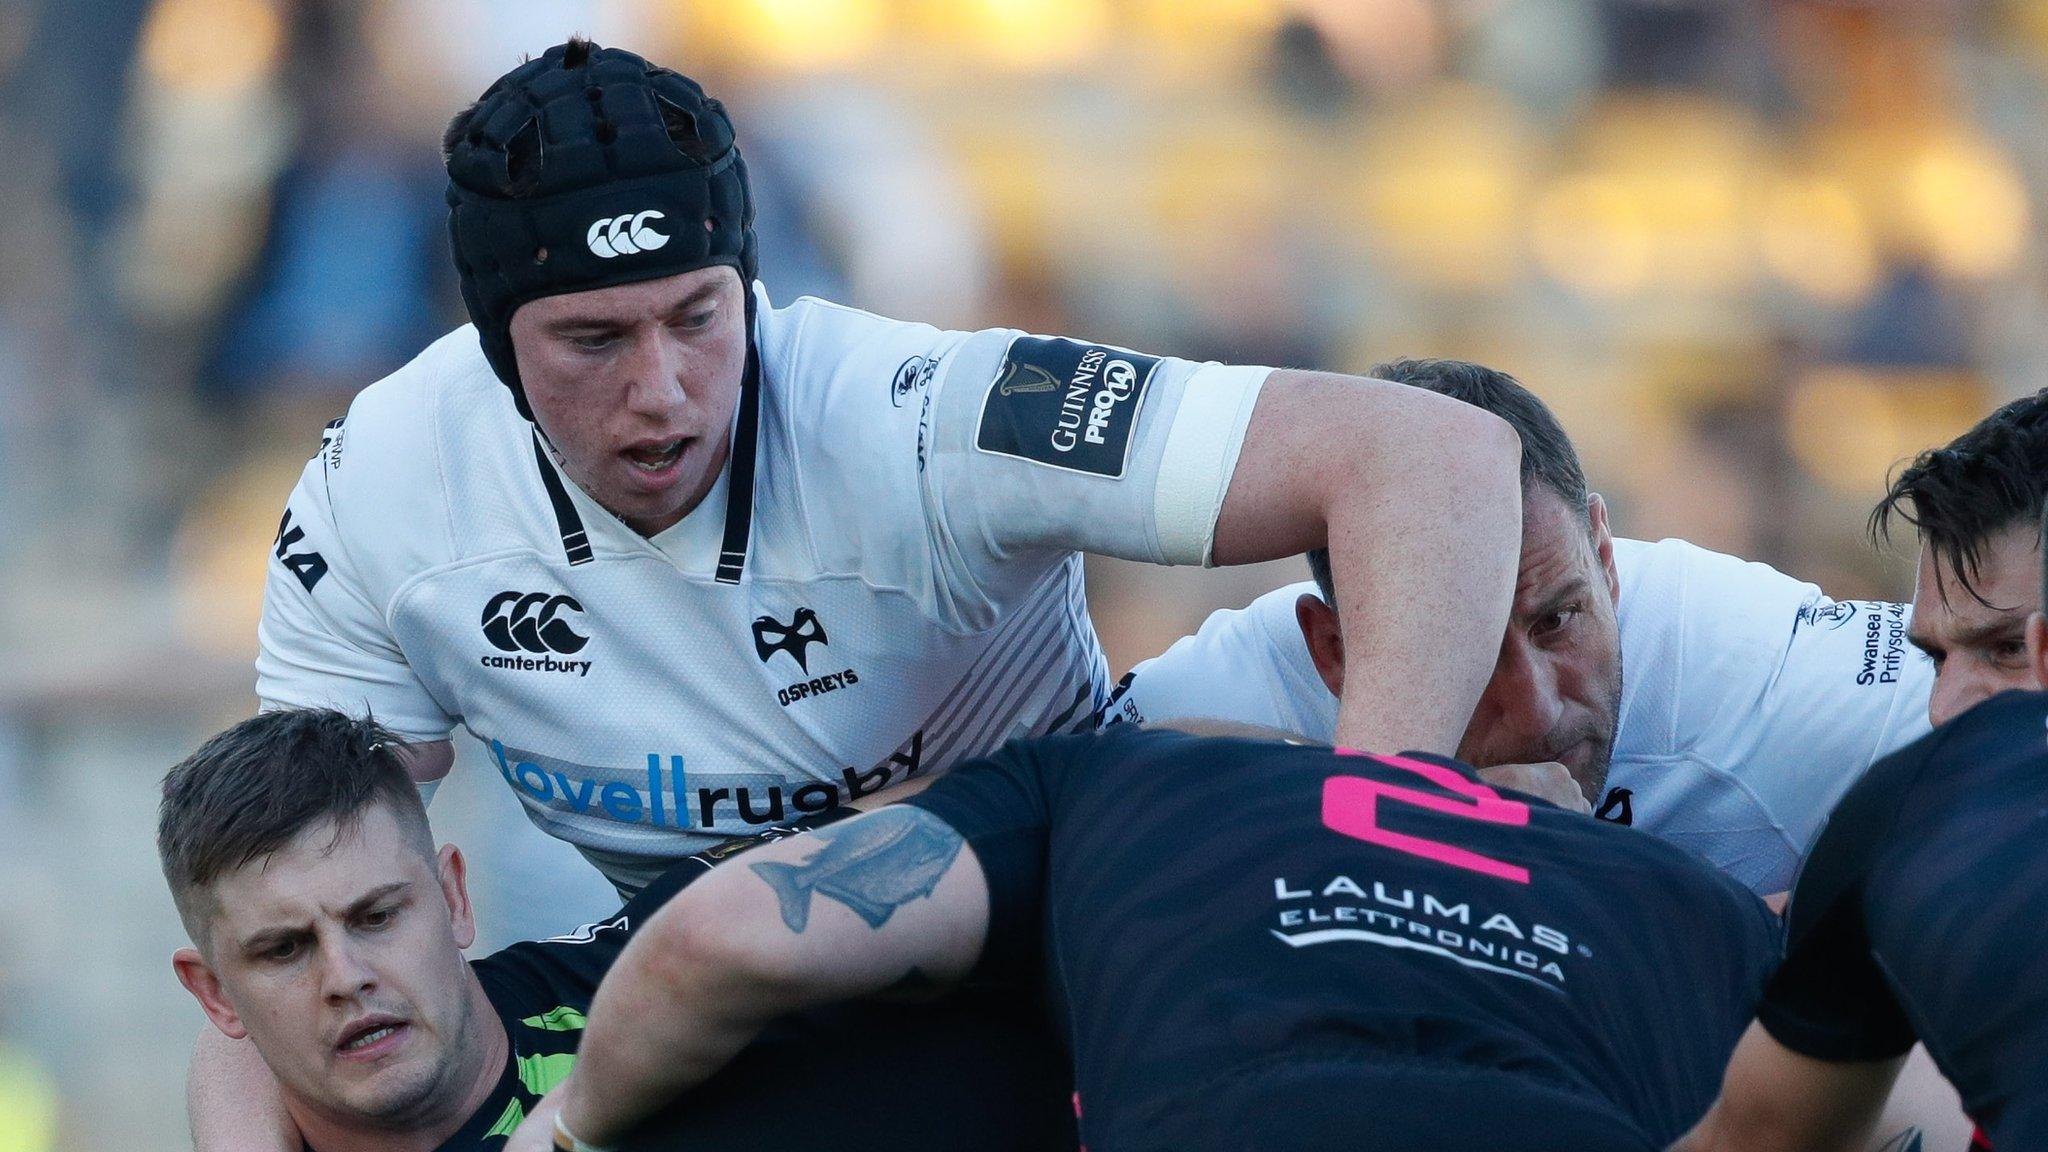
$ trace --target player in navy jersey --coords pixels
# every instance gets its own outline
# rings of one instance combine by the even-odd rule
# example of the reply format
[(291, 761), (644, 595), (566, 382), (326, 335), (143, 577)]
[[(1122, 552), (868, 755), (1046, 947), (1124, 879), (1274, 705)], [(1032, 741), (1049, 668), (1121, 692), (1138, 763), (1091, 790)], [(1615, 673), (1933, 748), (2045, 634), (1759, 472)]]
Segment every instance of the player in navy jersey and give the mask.
[[(264, 713), (221, 734), (172, 771), (165, 783), (159, 842), (167, 879), (195, 945), (174, 957), (178, 975), (222, 1033), (249, 1037), (280, 1085), (295, 1137), (321, 1152), (494, 1152), (573, 1065), (591, 1000), (606, 970), (655, 910), (709, 869), (758, 844), (802, 833), (783, 826), (676, 864), (613, 917), (563, 937), (514, 945), (470, 963), (461, 954), (475, 933), (458, 849), (435, 850), (425, 813), (384, 729), (329, 710)], [(1043, 1025), (1015, 990), (991, 986), (935, 1005), (845, 1005), (781, 1020), (719, 1077), (680, 1101), (629, 1144), (635, 1149), (714, 1148), (813, 1150), (828, 1129), (833, 1149), (1056, 1152), (1074, 1145), (1065, 1071)]]
[(1329, 748), (1131, 728), (1014, 744), (939, 781), (917, 798), (760, 851), (703, 879), (645, 927), (598, 994), (579, 1067), (509, 1147), (599, 1148), (674, 1092), (712, 1074), (780, 1012), (898, 985), (1034, 972), (1042, 981), (1073, 1061), (1083, 1143), (1099, 1152), (1132, 1149), (1504, 1148), (1503, 1135), (1526, 1134), (1527, 1147), (1642, 1150), (1661, 1147), (1701, 1114), (1775, 957), (1775, 924), (1757, 897), (1691, 855), (1650, 836), (1487, 786), (1465, 765), (1431, 757), (1374, 757)]
[[(1838, 804), (1799, 877), (1788, 912), (1787, 956), (1727, 1072), (1722, 1099), (1680, 1146), (1688, 1152), (1834, 1147), (1866, 1131), (1912, 1043), (1922, 1042), (1995, 1149), (2048, 1148), (2048, 695), (2008, 690), (1991, 698), (1875, 766)], [(2032, 548), (1986, 550), (1973, 573), (1981, 586), (2012, 585), (2015, 565), (2033, 564)], [(2048, 685), (2048, 622), (2038, 610), (2025, 623), (2026, 653), (2035, 687)]]

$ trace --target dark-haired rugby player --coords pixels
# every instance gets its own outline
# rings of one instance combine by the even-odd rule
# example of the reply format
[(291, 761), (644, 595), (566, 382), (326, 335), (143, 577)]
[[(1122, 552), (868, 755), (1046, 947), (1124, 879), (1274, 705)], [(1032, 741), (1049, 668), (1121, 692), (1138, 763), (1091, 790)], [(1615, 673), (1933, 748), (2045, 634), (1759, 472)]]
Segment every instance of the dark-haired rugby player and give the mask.
[[(655, 909), (711, 866), (711, 854), (672, 867), (614, 917), (570, 936), (512, 947), (469, 963), (461, 953), (476, 935), (459, 850), (434, 846), (424, 809), (387, 730), (330, 710), (289, 710), (262, 714), (215, 737), (166, 777), (158, 841), (166, 878), (195, 946), (177, 952), (176, 973), (223, 1034), (250, 1039), (274, 1076), (296, 1131), (318, 1152), (429, 1150), (469, 1152), (499, 1148), (542, 1095), (569, 1072), (598, 980)], [(786, 1021), (634, 1147), (668, 1147), (678, 1125), (703, 1147), (813, 1149), (821, 1123), (830, 1122), (833, 1148), (1050, 1151), (1073, 1147), (1065, 1075), (1051, 1046), (1014, 995), (929, 1005), (856, 1006)]]

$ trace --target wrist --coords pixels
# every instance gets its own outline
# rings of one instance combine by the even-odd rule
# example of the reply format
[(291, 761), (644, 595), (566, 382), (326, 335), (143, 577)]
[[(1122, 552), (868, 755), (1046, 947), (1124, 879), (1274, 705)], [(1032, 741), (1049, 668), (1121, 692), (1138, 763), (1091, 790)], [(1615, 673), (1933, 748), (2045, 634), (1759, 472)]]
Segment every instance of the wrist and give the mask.
[(553, 1146), (561, 1152), (615, 1152), (610, 1148), (589, 1143), (577, 1136), (565, 1120), (564, 1109), (556, 1112), (553, 1125), (554, 1135)]

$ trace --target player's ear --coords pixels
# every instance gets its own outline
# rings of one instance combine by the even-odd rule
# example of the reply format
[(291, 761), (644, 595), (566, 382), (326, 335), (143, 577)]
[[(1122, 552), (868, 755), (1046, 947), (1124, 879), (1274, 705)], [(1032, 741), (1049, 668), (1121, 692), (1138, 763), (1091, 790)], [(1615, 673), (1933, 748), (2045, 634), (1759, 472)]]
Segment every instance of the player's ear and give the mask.
[(459, 849), (452, 843), (440, 847), (437, 859), (437, 869), (440, 886), (449, 911), (453, 935), (458, 947), (466, 949), (474, 943), (477, 934), (473, 908), (466, 886), (466, 861)]
[(1341, 698), (1343, 678), (1344, 651), (1339, 618), (1336, 610), (1315, 594), (1305, 593), (1298, 598), (1295, 606), (1297, 622), (1317, 671), (1330, 693)]
[(1608, 587), (1611, 600), (1618, 606), (1619, 588), (1618, 575), (1614, 560), (1613, 539), (1608, 522), (1607, 509), (1603, 497), (1597, 493), (1589, 493), (1587, 497), (1587, 510), (1591, 540)]
[(245, 1039), (248, 1034), (237, 1013), (223, 993), (218, 978), (212, 971), (201, 954), (194, 947), (179, 948), (172, 957), (174, 971), (179, 981), (198, 1002), (208, 1018), (220, 1032), (232, 1039)]
[(2026, 625), (2026, 635), (2029, 663), (2037, 688), (2048, 689), (2048, 617), (2040, 610), (2029, 615)]

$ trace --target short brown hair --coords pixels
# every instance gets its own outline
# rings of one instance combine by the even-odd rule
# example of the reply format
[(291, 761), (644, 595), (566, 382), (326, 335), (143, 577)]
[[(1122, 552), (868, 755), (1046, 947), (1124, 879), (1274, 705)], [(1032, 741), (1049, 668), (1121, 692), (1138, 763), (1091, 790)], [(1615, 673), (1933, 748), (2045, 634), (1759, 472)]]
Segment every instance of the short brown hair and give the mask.
[(260, 714), (219, 733), (171, 770), (163, 780), (157, 839), (161, 864), (179, 912), (195, 942), (203, 944), (203, 920), (193, 895), (217, 878), (279, 850), (308, 828), (327, 820), (335, 824), (335, 843), (354, 833), (366, 809), (380, 801), (390, 806), (411, 839), (431, 857), (435, 850), (422, 801), (398, 754), (402, 741), (371, 719), (358, 719), (331, 709), (287, 709)]

